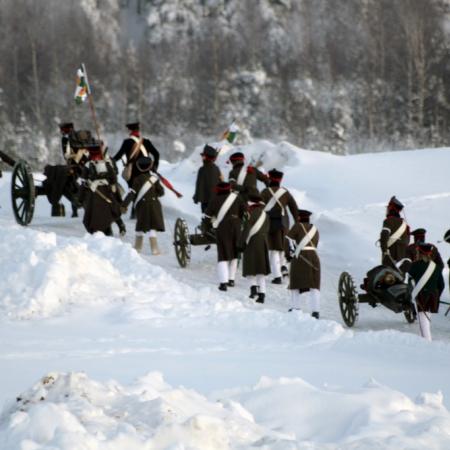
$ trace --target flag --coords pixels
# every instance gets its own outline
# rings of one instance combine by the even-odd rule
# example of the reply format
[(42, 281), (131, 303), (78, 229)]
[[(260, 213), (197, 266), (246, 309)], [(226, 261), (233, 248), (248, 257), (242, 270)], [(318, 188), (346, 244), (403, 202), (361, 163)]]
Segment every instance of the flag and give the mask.
[(80, 104), (86, 100), (90, 90), (87, 78), (87, 74), (83, 63), (78, 69), (77, 72), (76, 90), (75, 91), (74, 98), (77, 104)]
[(222, 139), (226, 139), (229, 143), (233, 143), (239, 130), (239, 128), (235, 122), (234, 120), (232, 123), (224, 133), (222, 137)]

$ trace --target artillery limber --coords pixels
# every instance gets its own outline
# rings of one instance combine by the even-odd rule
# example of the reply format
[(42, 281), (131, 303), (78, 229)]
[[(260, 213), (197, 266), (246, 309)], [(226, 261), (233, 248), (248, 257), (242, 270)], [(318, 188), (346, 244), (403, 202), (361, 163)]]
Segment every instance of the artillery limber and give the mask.
[(210, 246), (216, 243), (215, 233), (213, 229), (209, 229), (200, 225), (196, 227), (193, 234), (189, 233), (188, 225), (184, 219), (178, 218), (175, 223), (174, 230), (174, 245), (176, 257), (179, 264), (182, 268), (186, 267), (190, 262), (191, 256), (191, 246), (205, 246), (205, 250), (209, 250)]
[(403, 313), (408, 323), (413, 323), (416, 319), (416, 310), (411, 298), (412, 288), (410, 284), (406, 283), (404, 277), (396, 270), (392, 268), (384, 266), (377, 266), (368, 272), (363, 284), (361, 286), (362, 292), (358, 293), (352, 277), (348, 272), (344, 272), (340, 275), (338, 290), (339, 304), (343, 320), (348, 327), (352, 327), (357, 321), (359, 313), (359, 304), (366, 303), (374, 308), (381, 305), (396, 313)]

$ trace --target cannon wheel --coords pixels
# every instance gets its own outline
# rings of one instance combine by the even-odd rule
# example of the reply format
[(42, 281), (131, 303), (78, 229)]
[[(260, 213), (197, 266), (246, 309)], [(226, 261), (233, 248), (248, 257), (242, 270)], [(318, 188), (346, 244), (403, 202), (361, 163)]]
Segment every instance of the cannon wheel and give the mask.
[(415, 307), (413, 303), (411, 303), (404, 312), (405, 320), (406, 318), (407, 322), (411, 324), (415, 322), (416, 318), (416, 312)]
[(30, 169), (26, 161), (20, 160), (15, 165), (13, 169), (11, 183), (11, 194), (13, 213), (18, 224), (25, 226), (29, 224), (33, 218), (35, 203), (35, 189), (33, 177)]
[(355, 323), (358, 317), (358, 310), (359, 304), (355, 284), (350, 274), (346, 272), (343, 272), (340, 277), (339, 282), (338, 291), (341, 314), (345, 323), (348, 327), (352, 327)]
[(175, 223), (174, 232), (174, 244), (176, 257), (179, 264), (182, 268), (186, 267), (189, 263), (191, 258), (191, 245), (189, 239), (189, 232), (188, 227), (185, 220), (178, 218)]

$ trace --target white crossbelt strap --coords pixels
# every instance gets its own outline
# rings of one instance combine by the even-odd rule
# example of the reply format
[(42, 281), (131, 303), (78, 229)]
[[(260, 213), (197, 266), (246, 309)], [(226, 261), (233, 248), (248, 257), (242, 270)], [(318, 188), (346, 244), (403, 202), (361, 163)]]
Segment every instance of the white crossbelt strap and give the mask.
[(104, 179), (88, 180), (87, 183), (91, 191), (94, 192), (97, 190), (98, 186), (102, 186), (109, 185), (108, 181), (107, 180), (103, 178)]
[(280, 207), (283, 215), (285, 214), (285, 210), (283, 206), (280, 201), (280, 199), (286, 191), (287, 190), (283, 188), (279, 188), (275, 193), (270, 187), (269, 189), (270, 194), (271, 193), (272, 197), (265, 207), (263, 211), (269, 212), (275, 205), (277, 202)]
[(238, 194), (234, 192), (231, 192), (228, 196), (225, 201), (220, 208), (216, 219), (215, 219), (212, 224), (214, 229), (218, 227), (228, 211), (238, 196)]
[(407, 226), (405, 221), (402, 221), (402, 223), (399, 227), (389, 238), (387, 243), (387, 247), (389, 248), (398, 240), (399, 240), (406, 230)]
[(249, 232), (249, 234), (246, 240), (247, 245), (248, 244), (252, 237), (257, 234), (262, 227), (266, 219), (267, 215), (265, 211), (262, 211), (259, 217), (255, 223), (254, 223)]
[(432, 261), (430, 261), (427, 267), (427, 268), (422, 276), (416, 284), (412, 292), (412, 298), (415, 299), (420, 292), (428, 281), (432, 275), (436, 266), (436, 264)]
[(152, 187), (156, 182), (159, 178), (155, 175), (151, 175), (149, 179), (143, 184), (138, 193), (136, 199), (134, 203), (135, 205), (139, 203), (139, 202)]
[(317, 232), (317, 228), (313, 225), (311, 229), (308, 232), (302, 239), (297, 246), (295, 252), (295, 257), (298, 258), (302, 250), (304, 250), (308, 244), (312, 241)]
[[(148, 157), (148, 153), (144, 145), (142, 144), (141, 144), (139, 149), (145, 157)], [(139, 143), (141, 141), (135, 136), (130, 136), (131, 138), (135, 143)]]
[(246, 178), (247, 172), (247, 168), (243, 165), (240, 171), (236, 181), (236, 184), (242, 186), (244, 183)]

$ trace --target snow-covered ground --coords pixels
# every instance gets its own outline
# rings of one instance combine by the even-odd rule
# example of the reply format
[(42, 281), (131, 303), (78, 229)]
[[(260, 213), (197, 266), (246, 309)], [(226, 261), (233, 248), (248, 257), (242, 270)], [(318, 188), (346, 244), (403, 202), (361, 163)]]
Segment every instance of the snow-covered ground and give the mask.
[[(268, 286), (267, 302), (261, 307), (248, 298), (249, 283), (239, 276), (236, 287), (225, 293), (218, 291), (215, 276), (215, 249), (193, 248), (191, 264), (185, 270), (178, 267), (172, 245), (173, 224), (178, 216), (186, 218), (192, 230), (199, 221), (199, 207), (192, 203), (193, 186), (200, 161), (199, 150), (178, 165), (163, 163), (160, 171), (186, 196), (179, 200), (168, 191), (164, 199), (167, 232), (160, 237), (163, 256), (151, 257), (148, 246), (140, 256), (132, 248), (134, 222), (127, 221), (128, 233), (124, 240), (85, 234), (80, 218), (51, 218), (49, 202), (39, 197), (33, 223), (25, 229), (15, 224), (9, 203), (10, 174), (0, 179), (0, 274), (0, 450), (238, 449), (450, 449), (450, 318), (444, 316), (446, 305), (432, 320), (433, 343), (424, 342), (418, 335), (418, 327), (386, 309), (361, 305), (358, 325), (349, 331), (341, 321), (336, 292), (340, 272), (349, 271), (359, 285), (366, 271), (378, 263), (380, 250), (376, 246), (387, 200), (394, 194), (405, 203), (406, 217), (412, 228), (427, 227), (430, 242), (440, 241), (450, 222), (448, 175), (450, 148), (340, 157), (298, 149), (290, 144), (261, 141), (242, 148), (250, 160), (262, 159), (265, 170), (276, 167), (285, 171), (285, 183), (302, 207), (315, 211), (313, 218), (321, 234), (320, 254), (323, 267), (322, 312), (319, 322), (306, 313), (287, 313), (287, 286)], [(444, 261), (450, 256), (450, 245), (439, 243)], [(225, 174), (229, 170), (224, 153), (219, 160)], [(449, 301), (447, 288), (443, 300)]]

